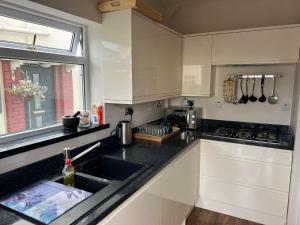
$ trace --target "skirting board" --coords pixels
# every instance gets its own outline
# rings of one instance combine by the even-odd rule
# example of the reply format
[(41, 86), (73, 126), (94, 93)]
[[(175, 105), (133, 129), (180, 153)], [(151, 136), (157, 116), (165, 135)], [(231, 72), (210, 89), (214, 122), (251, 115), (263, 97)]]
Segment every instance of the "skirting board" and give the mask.
[(239, 218), (259, 223), (266, 225), (286, 225), (286, 218), (272, 215), (257, 211), (245, 208), (232, 205), (206, 198), (199, 198), (199, 199), (196, 204), (196, 207), (205, 209), (228, 215)]

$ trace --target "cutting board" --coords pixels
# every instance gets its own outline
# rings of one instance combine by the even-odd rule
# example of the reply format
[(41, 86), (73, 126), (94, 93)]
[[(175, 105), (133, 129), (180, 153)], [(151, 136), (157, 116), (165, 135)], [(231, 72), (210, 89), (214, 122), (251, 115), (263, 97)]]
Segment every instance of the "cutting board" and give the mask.
[(133, 135), (134, 139), (139, 140), (152, 141), (150, 142), (162, 143), (166, 141), (175, 135), (180, 132), (180, 128), (176, 127), (173, 127), (173, 131), (170, 133), (166, 135), (161, 137), (159, 136), (150, 135), (141, 133), (134, 133)]
[(161, 23), (162, 21), (162, 15), (157, 11), (147, 4), (142, 0), (101, 0), (98, 5), (100, 12), (108, 12), (125, 9), (132, 8), (140, 12), (146, 16), (156, 21)]

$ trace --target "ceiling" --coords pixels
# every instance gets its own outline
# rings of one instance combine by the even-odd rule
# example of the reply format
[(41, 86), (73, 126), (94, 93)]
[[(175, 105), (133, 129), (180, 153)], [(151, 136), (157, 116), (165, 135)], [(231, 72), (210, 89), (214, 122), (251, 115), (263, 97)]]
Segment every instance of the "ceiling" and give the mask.
[(267, 26), (282, 25), (300, 23), (300, 0), (145, 0), (164, 14), (164, 23), (174, 29), (184, 34), (216, 31)]
[[(300, 0), (144, 0), (163, 14), (163, 23), (166, 25), (183, 34), (187, 34), (205, 32), (247, 28), (291, 24), (300, 23)], [(50, 0), (32, 0), (32, 1), (71, 13), (100, 23), (100, 15), (96, 6), (99, 0)]]

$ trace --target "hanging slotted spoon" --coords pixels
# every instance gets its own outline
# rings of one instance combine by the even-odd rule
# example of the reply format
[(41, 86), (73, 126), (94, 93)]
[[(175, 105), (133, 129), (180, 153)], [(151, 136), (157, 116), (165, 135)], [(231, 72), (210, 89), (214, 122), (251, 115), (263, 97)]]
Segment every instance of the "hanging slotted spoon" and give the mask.
[(254, 93), (256, 81), (255, 78), (253, 78), (252, 83), (252, 94), (249, 98), (250, 101), (252, 102), (256, 102), (257, 101), (257, 97), (254, 96)]

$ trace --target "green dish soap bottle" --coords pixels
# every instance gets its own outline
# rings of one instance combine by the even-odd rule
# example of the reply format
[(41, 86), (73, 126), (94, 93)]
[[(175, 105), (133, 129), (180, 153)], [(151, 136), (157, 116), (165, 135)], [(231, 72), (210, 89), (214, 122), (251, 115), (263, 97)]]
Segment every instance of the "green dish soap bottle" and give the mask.
[(71, 163), (71, 160), (69, 159), (67, 159), (65, 163), (65, 164), (64, 168), (62, 172), (63, 180), (64, 185), (74, 187), (75, 183), (74, 178), (75, 180), (75, 170)]

